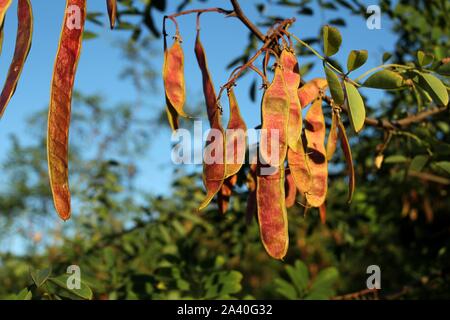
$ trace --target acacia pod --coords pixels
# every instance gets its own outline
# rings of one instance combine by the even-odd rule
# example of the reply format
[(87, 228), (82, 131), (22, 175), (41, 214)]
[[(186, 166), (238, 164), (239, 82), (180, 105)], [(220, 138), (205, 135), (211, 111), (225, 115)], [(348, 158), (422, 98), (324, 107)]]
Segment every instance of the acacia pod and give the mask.
[(320, 204), (319, 211), (320, 219), (322, 224), (325, 224), (326, 222), (326, 204), (324, 201), (324, 204), (323, 202), (321, 206)]
[(0, 0), (0, 24), (2, 27), (3, 29), (3, 25), (6, 13), (10, 6), (12, 2), (12, 0)]
[[(282, 67), (278, 64), (275, 69), (273, 80), (264, 93), (262, 100), (261, 115), (262, 113), (262, 122), (260, 138), (260, 156), (263, 161), (259, 160), (264, 164), (267, 164), (275, 168), (283, 166), (286, 157), (288, 145), (287, 144), (287, 131), (289, 116), (289, 108), (290, 104), (289, 95), (283, 75)], [(273, 139), (278, 145), (278, 157), (273, 153), (272, 146)], [(278, 139), (272, 138), (277, 136), (278, 134)]]
[(280, 59), (283, 69), (283, 74), (290, 100), (288, 129), (287, 133), (288, 141), (288, 146), (295, 151), (298, 145), (297, 142), (300, 138), (302, 130), (302, 118), (301, 107), (299, 97), (297, 92), (301, 79), (299, 71), (299, 67), (297, 59), (294, 53), (286, 49), (284, 49), (281, 54)]
[(231, 195), (235, 185), (237, 182), (237, 175), (233, 175), (233, 176), (226, 178), (222, 186), (220, 192), (219, 190), (217, 199), (219, 211), (221, 214), (225, 214), (228, 209), (229, 204)]
[(284, 165), (279, 167), (276, 172), (270, 175), (265, 175), (262, 170), (264, 166), (260, 164), (257, 171), (256, 195), (258, 219), (260, 230), (261, 240), (268, 254), (272, 257), (278, 259), (282, 259), (285, 255), (288, 248), (288, 227), (287, 214), (285, 200), (284, 175)]
[[(272, 82), (266, 90), (263, 97), (261, 110), (262, 118), (260, 149), (258, 161), (256, 192), (257, 211), (261, 237), (263, 245), (270, 256), (277, 259), (282, 259), (286, 254), (288, 247), (288, 227), (286, 206), (285, 202), (284, 173), (284, 163), (287, 151), (287, 126), (289, 118), (289, 94), (286, 87), (281, 66), (277, 65)], [(276, 162), (273, 162), (271, 137), (276, 133), (278, 134), (278, 155)], [(267, 140), (262, 136), (263, 132), (267, 133)]]
[(3, 46), (4, 38), (4, 21), (2, 25), (0, 25), (0, 54), (1, 56)]
[(326, 148), (327, 160), (330, 161), (335, 152), (338, 138), (338, 126), (337, 124), (338, 120), (338, 116), (336, 112), (332, 111), (332, 120), (327, 142)]
[(249, 191), (246, 207), (246, 223), (249, 224), (255, 216), (257, 216), (256, 193), (256, 183), (257, 178), (256, 175), (257, 165), (253, 163), (250, 166), (249, 171), (247, 175), (247, 187)]
[(33, 31), (33, 16), (31, 4), (29, 0), (19, 0), (17, 12), (18, 18), (18, 29), (14, 54), (3, 89), (0, 96), (0, 116), (1, 118), (7, 106), (15, 91), (24, 65), (30, 49)]
[(226, 168), (225, 162), (226, 156), (225, 136), (221, 121), (221, 115), (217, 104), (214, 86), (208, 68), (205, 51), (200, 40), (199, 32), (197, 32), (195, 47), (195, 53), (202, 75), (202, 82), (207, 112), (211, 130), (208, 136), (204, 154), (203, 171), (203, 180), (207, 193), (205, 198), (199, 207), (199, 210), (204, 209), (221, 188), (225, 178)]
[[(177, 35), (172, 46), (164, 51), (163, 80), (164, 84), (167, 108), (172, 114), (174, 110), (179, 116), (188, 117), (183, 109), (185, 104), (186, 97), (185, 88), (184, 61), (184, 55), (179, 35)], [(173, 126), (174, 121), (169, 117), (169, 123)]]
[(320, 98), (315, 100), (305, 116), (305, 134), (307, 141), (307, 147), (308, 163), (311, 174), (311, 184), (306, 196), (307, 202), (313, 207), (319, 207), (325, 200), (327, 192), (327, 180), (328, 174), (326, 152), (324, 144), (326, 131), (324, 118), (322, 108), (322, 99)]
[(310, 169), (308, 163), (308, 156), (307, 158), (305, 147), (307, 144), (305, 135), (303, 134), (297, 143), (298, 143), (297, 152), (290, 148), (288, 150), (287, 156), (289, 169), (296, 187), (303, 197), (309, 191), (311, 183), (311, 174)]
[(289, 207), (295, 206), (294, 205), (296, 201), (297, 189), (292, 175), (289, 169), (286, 170), (285, 181), (285, 198), (286, 208), (291, 208)]
[(82, 44), (82, 38), (86, 16), (86, 0), (67, 0), (63, 24), (54, 68), (51, 88), (50, 103), (48, 117), (47, 148), (48, 163), (50, 182), (55, 207), (60, 217), (64, 220), (69, 219), (71, 214), (70, 203), (70, 193), (68, 179), (68, 143), (71, 108), (71, 101), (74, 81)]
[(348, 185), (349, 187), (348, 200), (347, 198), (348, 203), (350, 203), (352, 199), (355, 188), (355, 175), (353, 163), (351, 150), (349, 142), (346, 133), (345, 128), (342, 123), (340, 119), (340, 117), (338, 117), (338, 129), (341, 146), (346, 160), (349, 179)]
[(179, 120), (178, 115), (175, 109), (171, 106), (166, 104), (166, 114), (168, 119), (169, 125), (173, 131), (178, 129), (179, 127)]
[(316, 78), (312, 80), (303, 85), (302, 87), (298, 88), (298, 95), (302, 108), (304, 108), (320, 96), (320, 91), (322, 91), (326, 89), (329, 83), (325, 80), (327, 79), (320, 78)]
[(246, 134), (247, 128), (245, 122), (242, 118), (236, 97), (232, 88), (226, 92), (227, 94), (229, 102), (230, 116), (227, 127), (226, 136), (226, 177), (232, 176), (239, 172), (245, 160), (246, 144)]
[(110, 28), (112, 29), (114, 28), (117, 14), (117, 1), (115, 0), (106, 0), (108, 15), (110, 23)]

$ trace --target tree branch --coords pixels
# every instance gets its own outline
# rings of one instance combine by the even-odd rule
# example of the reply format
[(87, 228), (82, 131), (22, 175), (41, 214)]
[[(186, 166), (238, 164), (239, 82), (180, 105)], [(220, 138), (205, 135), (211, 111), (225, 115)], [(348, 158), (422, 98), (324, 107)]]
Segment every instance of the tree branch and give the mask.
[(242, 10), (239, 3), (238, 4), (238, 0), (230, 0), (234, 10), (234, 12), (236, 16), (243, 24), (247, 26), (247, 27), (257, 38), (263, 42), (265, 42), (266, 38), (264, 34), (248, 19)]
[[(386, 130), (394, 130), (407, 127), (412, 124), (422, 121), (429, 117), (443, 112), (449, 109), (446, 105), (443, 107), (436, 107), (430, 108), (426, 110), (413, 115), (408, 116), (399, 120), (391, 121), (384, 119), (378, 119), (366, 117), (365, 120), (365, 124), (369, 126), (377, 127)], [(328, 96), (325, 96), (324, 99), (330, 106), (332, 102), (332, 98)], [(348, 111), (344, 106), (343, 111), (348, 113)]]

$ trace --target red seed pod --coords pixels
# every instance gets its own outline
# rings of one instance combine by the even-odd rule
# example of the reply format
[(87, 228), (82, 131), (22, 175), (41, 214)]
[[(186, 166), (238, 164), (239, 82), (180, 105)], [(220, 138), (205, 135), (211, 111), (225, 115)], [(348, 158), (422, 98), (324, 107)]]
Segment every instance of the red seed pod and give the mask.
[(285, 202), (284, 173), (284, 166), (281, 166), (273, 175), (265, 175), (263, 172), (264, 167), (260, 164), (257, 171), (256, 196), (257, 204), (258, 220), (260, 228), (260, 233), (262, 242), (268, 254), (274, 258), (281, 259), (286, 255), (289, 241), (288, 236), (288, 226), (286, 206)]
[(60, 217), (64, 220), (69, 219), (71, 214), (70, 203), (70, 193), (68, 179), (68, 144), (72, 94), (76, 71), (77, 66), (81, 50), (82, 38), (86, 16), (86, 0), (67, 0), (63, 24), (53, 74), (48, 120), (47, 147), (49, 175), (51, 188), (55, 207)]
[(355, 176), (354, 167), (353, 163), (351, 150), (349, 142), (346, 133), (345, 128), (342, 123), (339, 116), (338, 117), (338, 128), (341, 145), (347, 165), (349, 180), (348, 185), (349, 183), (349, 192), (347, 201), (350, 203), (352, 199), (355, 188)]
[(308, 82), (298, 89), (298, 94), (299, 98), (302, 108), (304, 108), (320, 96), (320, 91), (322, 91), (326, 89), (328, 85), (327, 80), (322, 78), (317, 78)]
[[(275, 69), (274, 76), (272, 82), (266, 90), (263, 96), (261, 109), (262, 119), (260, 146), (260, 156), (263, 164), (268, 164), (273, 167), (284, 166), (284, 162), (287, 154), (287, 129), (289, 117), (289, 107), (290, 105), (289, 94), (287, 90), (283, 75), (282, 67), (278, 64)], [(272, 153), (276, 150), (271, 150), (272, 140), (278, 143), (278, 156), (276, 160)], [(275, 139), (276, 135), (279, 139)]]
[(319, 208), (319, 212), (321, 223), (324, 224), (326, 223), (326, 203), (324, 202)]
[(232, 193), (235, 185), (236, 185), (237, 181), (237, 174), (225, 179), (220, 191), (219, 190), (217, 199), (219, 211), (221, 214), (225, 214), (228, 209), (229, 204)]
[(227, 92), (229, 102), (230, 116), (227, 127), (226, 136), (226, 177), (232, 176), (238, 173), (245, 161), (245, 155), (247, 147), (246, 144), (246, 135), (247, 127), (241, 115), (235, 94), (232, 88)]
[(332, 120), (330, 129), (327, 141), (326, 150), (327, 156), (327, 160), (330, 161), (335, 152), (338, 138), (338, 116), (337, 114), (333, 109), (332, 114)]
[(307, 144), (305, 135), (302, 135), (301, 139), (298, 142), (299, 146), (297, 148), (298, 152), (294, 151), (295, 150), (289, 148), (287, 157), (288, 161), (288, 165), (294, 182), (298, 190), (304, 197), (309, 190), (311, 183), (311, 174), (310, 169), (308, 163), (309, 160), (306, 153), (305, 147)]
[[(266, 90), (263, 97), (262, 106), (262, 124), (257, 174), (256, 193), (257, 210), (262, 242), (269, 255), (277, 259), (282, 259), (286, 254), (288, 247), (288, 226), (285, 200), (284, 175), (284, 163), (287, 151), (287, 128), (289, 117), (289, 96), (283, 76), (282, 68), (279, 64), (275, 70), (274, 76), (272, 82)], [(278, 135), (277, 145), (278, 159), (273, 159), (272, 138), (277, 135)], [(262, 136), (265, 131), (267, 134), (267, 138)]]
[(257, 165), (255, 164), (251, 164), (247, 176), (247, 187), (249, 191), (249, 194), (247, 199), (246, 214), (246, 223), (249, 224), (255, 216), (257, 216), (256, 192), (256, 183), (257, 178), (256, 175)]
[(285, 182), (285, 193), (286, 197), (285, 198), (286, 208), (289, 208), (295, 205), (296, 200), (297, 190), (293, 177), (289, 169), (286, 169)]
[(301, 79), (299, 71), (299, 66), (295, 54), (288, 49), (284, 49), (281, 54), (280, 58), (281, 64), (283, 67), (283, 74), (290, 100), (289, 115), (288, 130), (287, 134), (289, 147), (297, 152), (298, 141), (302, 131), (302, 118), (301, 107), (299, 97), (297, 92)]
[(14, 54), (3, 89), (0, 96), (0, 116), (1, 118), (7, 106), (15, 91), (23, 68), (29, 52), (31, 45), (33, 30), (33, 16), (31, 4), (29, 0), (19, 0), (17, 13), (18, 17), (18, 29)]
[(117, 14), (117, 0), (106, 0), (107, 6), (108, 15), (110, 23), (110, 28), (112, 29), (114, 28)]
[[(185, 87), (184, 62), (184, 55), (179, 34), (177, 35), (172, 46), (164, 51), (163, 77), (166, 99), (166, 104), (171, 115), (175, 111), (179, 116), (188, 117), (184, 111), (184, 107), (186, 98)], [(172, 125), (175, 121), (171, 121), (169, 116), (169, 121)]]
[(225, 158), (226, 160), (225, 147), (225, 137), (223, 128), (221, 122), (221, 114), (216, 99), (216, 95), (211, 76), (208, 69), (206, 55), (202, 44), (200, 40), (199, 32), (197, 32), (195, 47), (195, 53), (202, 75), (202, 79), (203, 89), (207, 111), (209, 121), (211, 130), (208, 136), (204, 154), (203, 173), (203, 180), (207, 193), (206, 197), (199, 207), (199, 211), (203, 209), (209, 204), (212, 199), (221, 188), (225, 178), (226, 171)]
[(9, 8), (12, 2), (12, 0), (0, 0), (0, 27), (1, 25), (3, 29), (3, 27), (4, 19), (7, 11)]
[(306, 194), (306, 201), (313, 207), (319, 207), (325, 200), (327, 192), (327, 184), (328, 174), (326, 152), (324, 144), (326, 132), (324, 118), (322, 110), (322, 99), (316, 99), (308, 111), (305, 118), (305, 134), (307, 142), (307, 147), (308, 163), (311, 174), (311, 183), (310, 188)]

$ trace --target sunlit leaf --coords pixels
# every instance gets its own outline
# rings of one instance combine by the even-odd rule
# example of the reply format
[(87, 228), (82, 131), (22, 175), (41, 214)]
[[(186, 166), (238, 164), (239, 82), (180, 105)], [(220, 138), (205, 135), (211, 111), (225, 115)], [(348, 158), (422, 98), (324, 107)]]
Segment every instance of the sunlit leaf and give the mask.
[(424, 52), (419, 50), (417, 53), (417, 58), (419, 65), (423, 67), (424, 66), (428, 65), (432, 63), (434, 59), (434, 56), (430, 54), (424, 53)]
[(364, 102), (356, 87), (352, 84), (346, 81), (345, 80), (345, 85), (349, 115), (350, 121), (355, 132), (359, 132), (363, 128), (366, 115), (365, 107)]
[(324, 52), (326, 56), (331, 56), (338, 52), (339, 49), (342, 42), (342, 38), (340, 32), (335, 28), (331, 26), (327, 25), (323, 27), (323, 30)]
[(389, 70), (383, 69), (371, 75), (363, 84), (363, 86), (368, 87), (382, 89), (396, 89), (401, 87), (404, 83), (404, 79), (397, 73), (393, 71)]
[(344, 94), (341, 83), (339, 80), (338, 76), (332, 70), (325, 66), (325, 71), (326, 77), (332, 98), (337, 105), (342, 105), (344, 102)]
[(445, 86), (441, 80), (429, 73), (417, 72), (419, 76), (419, 80), (418, 83), (420, 87), (421, 87), (429, 93), (435, 103), (439, 105), (447, 105), (449, 101), (449, 98), (447, 90)]
[(352, 50), (349, 55), (347, 61), (347, 66), (348, 72), (355, 70), (363, 65), (364, 65), (368, 58), (368, 51), (366, 50)]

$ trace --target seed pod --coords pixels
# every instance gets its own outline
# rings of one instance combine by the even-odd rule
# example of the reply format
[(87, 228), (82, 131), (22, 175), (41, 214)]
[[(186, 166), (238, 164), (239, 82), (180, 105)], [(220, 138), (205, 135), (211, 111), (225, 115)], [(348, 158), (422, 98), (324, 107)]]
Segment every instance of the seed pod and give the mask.
[(3, 46), (4, 38), (4, 21), (2, 25), (0, 25), (0, 54), (1, 56)]
[(108, 15), (110, 23), (110, 28), (113, 29), (115, 25), (116, 18), (117, 12), (117, 1), (115, 0), (106, 0), (107, 6)]
[(327, 88), (328, 84), (326, 80), (327, 79), (320, 78), (316, 78), (303, 85), (303, 86), (298, 89), (298, 95), (302, 108), (304, 108), (308, 105), (313, 101), (319, 97), (321, 91), (325, 90)]
[[(262, 106), (262, 131), (267, 133), (267, 141), (262, 135), (260, 141), (260, 152), (259, 152), (256, 189), (256, 195), (258, 219), (262, 242), (269, 255), (277, 259), (281, 259), (285, 256), (288, 246), (288, 226), (285, 200), (284, 177), (284, 162), (287, 151), (287, 139), (286, 135), (289, 116), (289, 96), (281, 67), (277, 66), (275, 70), (274, 77), (271, 84), (266, 90), (263, 97)], [(271, 144), (272, 135), (278, 131), (278, 158), (274, 164), (272, 156), (273, 151)]]
[(14, 54), (3, 89), (0, 96), (0, 117), (2, 116), (8, 104), (16, 89), (20, 76), (31, 46), (32, 35), (33, 31), (33, 17), (31, 4), (29, 0), (19, 0), (17, 13), (18, 17), (18, 29)]
[(338, 126), (337, 124), (338, 120), (338, 116), (335, 111), (332, 111), (332, 120), (328, 138), (326, 147), (327, 159), (329, 161), (330, 161), (335, 152), (337, 143), (338, 135)]
[[(209, 133), (205, 149), (203, 168), (203, 180), (207, 193), (206, 197), (199, 207), (199, 210), (204, 209), (210, 202), (217, 192), (221, 189), (225, 176), (225, 171), (226, 167), (224, 161), (226, 158), (224, 132), (221, 122), (221, 116), (219, 108), (217, 104), (215, 91), (210, 74), (208, 69), (206, 55), (202, 44), (200, 40), (199, 31), (197, 34), (195, 45), (195, 53), (202, 75), (203, 88), (205, 100), (210, 127), (215, 130)], [(219, 161), (211, 161), (208, 157), (206, 150), (214, 142), (215, 155), (219, 157)]]
[[(287, 90), (283, 75), (282, 67), (277, 64), (272, 82), (266, 90), (263, 96), (261, 109), (262, 119), (260, 146), (260, 155), (263, 161), (260, 161), (264, 164), (268, 164), (273, 167), (283, 166), (287, 152), (287, 129), (289, 117), (289, 107), (290, 105), (289, 94)], [(275, 141), (278, 142), (278, 158), (274, 160), (276, 154), (272, 157), (271, 143), (273, 138), (277, 133), (279, 138)]]
[(228, 208), (231, 195), (235, 185), (237, 182), (237, 175), (233, 175), (225, 180), (222, 186), (220, 192), (219, 190), (217, 199), (219, 211), (221, 214), (225, 214)]
[(320, 98), (315, 100), (305, 116), (305, 134), (307, 141), (307, 147), (308, 163), (311, 174), (311, 183), (309, 191), (306, 194), (306, 201), (313, 207), (319, 207), (325, 201), (327, 190), (327, 178), (328, 174), (326, 153), (324, 144), (326, 132), (324, 118), (322, 110), (322, 99)]
[[(179, 116), (186, 117), (187, 116), (183, 109), (185, 104), (186, 97), (185, 90), (184, 61), (184, 55), (179, 35), (177, 35), (172, 46), (169, 49), (165, 49), (164, 55), (163, 72), (163, 77), (167, 107), (171, 115), (175, 111)], [(172, 123), (178, 122), (169, 117), (169, 122), (173, 128)]]
[(300, 140), (298, 140), (299, 147), (297, 147), (298, 153), (289, 147), (287, 156), (289, 169), (295, 184), (298, 190), (303, 197), (309, 191), (311, 183), (311, 174), (310, 169), (308, 163), (308, 158), (306, 154), (305, 147), (307, 144), (305, 135), (302, 135)]
[(286, 169), (285, 182), (285, 198), (286, 208), (291, 208), (289, 207), (295, 206), (294, 205), (296, 201), (297, 189), (292, 175), (289, 169)]
[(287, 134), (288, 138), (288, 146), (295, 151), (298, 145), (297, 142), (300, 138), (302, 130), (302, 117), (300, 101), (297, 92), (300, 82), (299, 66), (295, 54), (286, 49), (281, 52), (280, 60), (283, 67), (283, 74), (286, 84), (287, 89), (289, 94), (290, 102), (289, 115), (288, 130)]
[(6, 13), (10, 6), (12, 2), (12, 0), (0, 0), (0, 24), (3, 28), (3, 25)]
[(179, 127), (179, 122), (178, 115), (176, 111), (172, 106), (168, 105), (166, 105), (166, 114), (168, 119), (169, 125), (173, 131), (178, 129)]
[(258, 219), (262, 242), (269, 255), (277, 259), (282, 259), (286, 254), (288, 247), (288, 227), (287, 214), (285, 200), (284, 177), (284, 166), (280, 166), (276, 172), (271, 175), (265, 175), (263, 171), (263, 167), (260, 163), (257, 172), (256, 195)]
[(53, 74), (48, 120), (47, 144), (48, 164), (51, 188), (55, 207), (60, 217), (64, 220), (70, 219), (70, 193), (68, 179), (68, 143), (72, 94), (77, 65), (81, 50), (82, 38), (86, 16), (86, 0), (67, 0), (66, 4), (66, 8)]
[(246, 223), (249, 224), (255, 216), (257, 216), (256, 193), (256, 182), (257, 178), (256, 175), (257, 165), (255, 164), (251, 164), (250, 167), (249, 171), (247, 175), (247, 187), (249, 191), (249, 194), (247, 199), (246, 214)]
[(321, 206), (320, 204), (319, 211), (320, 219), (322, 224), (325, 224), (326, 222), (326, 206), (325, 201), (324, 204), (323, 202)]
[(339, 117), (338, 118), (338, 124), (339, 136), (342, 149), (346, 160), (349, 179), (349, 186), (348, 203), (350, 203), (352, 199), (355, 187), (355, 175), (353, 163), (351, 150), (349, 142), (346, 133), (345, 128), (342, 123)]
[(227, 93), (229, 102), (230, 116), (227, 127), (226, 138), (226, 177), (232, 176), (239, 172), (245, 160), (246, 144), (246, 133), (247, 127), (241, 115), (239, 108), (233, 89), (231, 88)]

